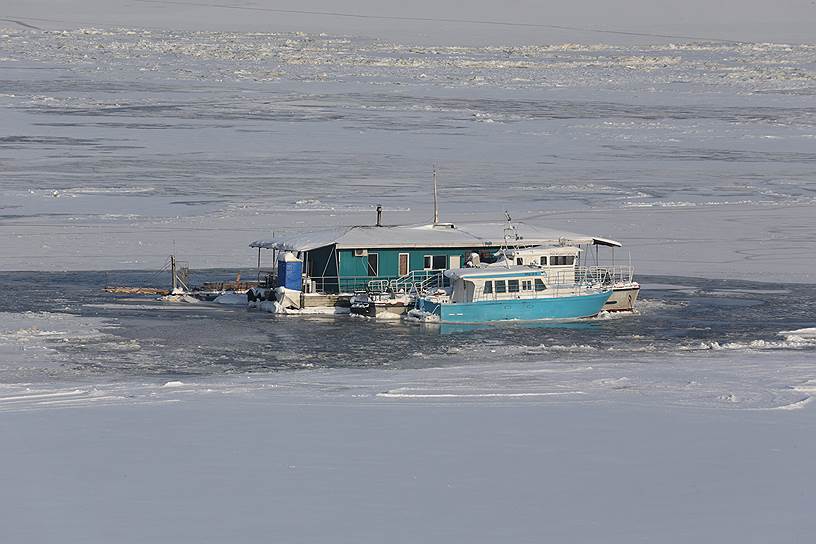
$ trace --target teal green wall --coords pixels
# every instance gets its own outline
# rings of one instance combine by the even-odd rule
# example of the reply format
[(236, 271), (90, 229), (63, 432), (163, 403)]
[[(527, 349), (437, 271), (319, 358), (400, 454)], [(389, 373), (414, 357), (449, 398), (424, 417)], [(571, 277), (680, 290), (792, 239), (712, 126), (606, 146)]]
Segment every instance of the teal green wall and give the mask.
[[(424, 256), (429, 255), (446, 255), (448, 268), (450, 264), (450, 256), (460, 255), (460, 266), (464, 266), (467, 258), (473, 249), (495, 251), (499, 248), (472, 247), (450, 248), (426, 248), (405, 250), (368, 248), (369, 255), (376, 252), (379, 256), (379, 268), (377, 276), (369, 276), (367, 267), (368, 257), (355, 257), (352, 249), (338, 250), (339, 271), (334, 257), (335, 246), (331, 245), (311, 251), (308, 256), (308, 273), (313, 278), (327, 277), (322, 281), (318, 280), (317, 289), (326, 292), (351, 291), (364, 288), (370, 278), (395, 278), (399, 276), (399, 253), (409, 253), (409, 271), (424, 271)], [(339, 276), (339, 281), (334, 278)]]
[[(450, 256), (460, 255), (460, 266), (464, 266), (466, 258), (473, 248), (428, 248), (404, 250), (394, 249), (380, 249), (372, 248), (368, 250), (369, 254), (376, 252), (379, 256), (379, 266), (378, 275), (395, 277), (399, 276), (399, 253), (409, 253), (409, 271), (424, 269), (424, 256), (429, 255), (445, 255), (448, 260), (447, 268), (450, 262)], [(368, 257), (354, 257), (354, 250), (340, 250), (340, 276), (368, 276), (368, 270), (367, 265)]]

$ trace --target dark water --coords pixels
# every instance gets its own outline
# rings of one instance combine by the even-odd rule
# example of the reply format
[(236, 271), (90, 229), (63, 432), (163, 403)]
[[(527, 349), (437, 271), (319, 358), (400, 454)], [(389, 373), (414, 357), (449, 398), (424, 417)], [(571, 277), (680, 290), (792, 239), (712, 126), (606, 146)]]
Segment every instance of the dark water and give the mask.
[[(102, 289), (106, 285), (162, 285), (165, 278), (150, 272), (116, 272), (22, 273), (0, 273), (5, 292), (0, 312), (54, 312), (106, 319), (101, 335), (80, 341), (54, 342), (66, 372), (78, 376), (159, 376), (213, 375), (317, 367), (412, 367), (433, 366), (475, 358), (494, 357), (523, 361), (532, 358), (572, 359), (598, 353), (629, 360), (644, 354), (700, 352), (723, 346), (750, 349), (750, 343), (765, 342), (767, 349), (814, 349), (814, 345), (787, 345), (778, 332), (814, 326), (815, 287), (809, 285), (756, 283), (740, 281), (648, 276), (639, 277), (643, 287), (637, 314), (565, 324), (507, 325), (478, 328), (452, 328), (337, 316), (277, 316), (243, 308), (210, 304), (176, 304), (157, 302), (154, 297), (106, 294)], [(197, 274), (196, 281), (234, 278), (235, 271), (213, 270)]]

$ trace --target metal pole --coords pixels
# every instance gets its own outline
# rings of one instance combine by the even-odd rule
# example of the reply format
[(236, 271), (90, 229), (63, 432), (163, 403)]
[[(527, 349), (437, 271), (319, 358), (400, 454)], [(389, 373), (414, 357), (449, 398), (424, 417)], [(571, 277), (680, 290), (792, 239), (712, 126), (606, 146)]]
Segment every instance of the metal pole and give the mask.
[(257, 268), (257, 273), (256, 284), (258, 285), (260, 284), (261, 266), (261, 249), (262, 248), (258, 247)]
[(170, 256), (171, 261), (171, 265), (172, 287), (172, 292), (176, 292), (177, 287), (176, 260), (175, 255)]

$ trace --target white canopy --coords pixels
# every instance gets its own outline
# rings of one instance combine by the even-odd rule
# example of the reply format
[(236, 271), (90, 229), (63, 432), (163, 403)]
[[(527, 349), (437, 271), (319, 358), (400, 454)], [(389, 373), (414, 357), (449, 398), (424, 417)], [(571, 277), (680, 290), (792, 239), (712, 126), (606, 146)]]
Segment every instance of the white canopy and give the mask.
[[(387, 226), (363, 226), (341, 227), (298, 234), (284, 235), (268, 240), (259, 240), (251, 242), (250, 247), (291, 251), (308, 251), (336, 244), (337, 249), (456, 247), (490, 247), (501, 246), (504, 240), (505, 221), (493, 223), (474, 223), (455, 225), (450, 224)], [(591, 244), (621, 247), (620, 242), (599, 237), (539, 227), (521, 223), (515, 223), (516, 231), (520, 238), (514, 243), (526, 246), (553, 244), (568, 245)]]

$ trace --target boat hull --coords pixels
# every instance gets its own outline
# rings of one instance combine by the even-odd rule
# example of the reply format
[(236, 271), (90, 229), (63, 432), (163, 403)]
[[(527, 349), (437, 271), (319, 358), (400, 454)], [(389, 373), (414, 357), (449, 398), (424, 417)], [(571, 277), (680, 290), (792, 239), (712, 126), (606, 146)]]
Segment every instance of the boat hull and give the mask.
[(604, 311), (615, 312), (633, 311), (640, 289), (639, 285), (635, 283), (636, 284), (628, 285), (621, 287), (613, 287), (611, 295), (603, 307)]
[(398, 319), (407, 312), (412, 305), (411, 299), (407, 296), (382, 296), (362, 294), (353, 296), (350, 301), (351, 307), (351, 314), (374, 318), (389, 319)]
[(605, 303), (611, 295), (611, 291), (590, 294), (560, 297), (529, 299), (514, 299), (465, 303), (438, 303), (426, 298), (417, 299), (417, 308), (424, 312), (437, 315), (441, 323), (480, 323), (500, 321), (525, 321), (578, 319), (595, 316), (602, 310)]

